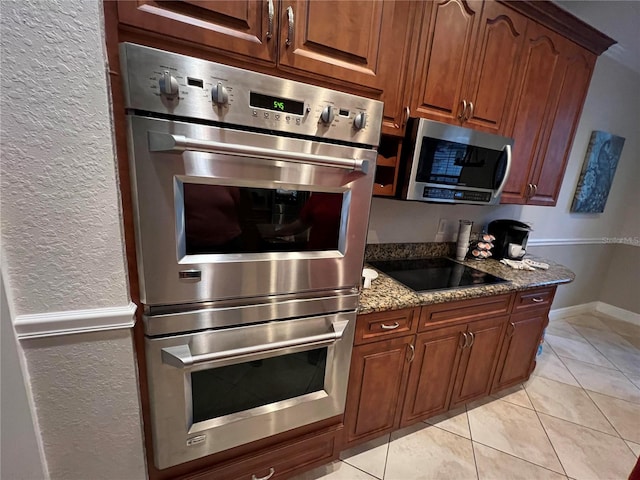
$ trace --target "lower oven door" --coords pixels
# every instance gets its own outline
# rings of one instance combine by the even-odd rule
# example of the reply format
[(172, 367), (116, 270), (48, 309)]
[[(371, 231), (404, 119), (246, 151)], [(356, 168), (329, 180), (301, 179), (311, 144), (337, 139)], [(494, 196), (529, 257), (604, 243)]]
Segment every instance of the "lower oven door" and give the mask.
[(146, 338), (146, 344), (155, 465), (162, 469), (325, 419), (343, 414), (355, 324), (355, 311), (324, 316), (278, 321), (255, 325), (160, 338)]
[(129, 119), (129, 138), (138, 267), (142, 302), (146, 305), (170, 305), (307, 292), (357, 288), (360, 282), (376, 156), (375, 150), (288, 137), (131, 115)]

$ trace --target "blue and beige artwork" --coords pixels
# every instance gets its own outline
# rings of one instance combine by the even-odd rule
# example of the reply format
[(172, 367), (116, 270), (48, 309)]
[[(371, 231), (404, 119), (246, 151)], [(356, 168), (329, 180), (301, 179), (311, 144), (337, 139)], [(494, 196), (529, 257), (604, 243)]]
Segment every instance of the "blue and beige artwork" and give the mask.
[(626, 139), (603, 131), (593, 131), (591, 137), (578, 183), (571, 208), (571, 212), (586, 213), (603, 213), (605, 206), (625, 140)]

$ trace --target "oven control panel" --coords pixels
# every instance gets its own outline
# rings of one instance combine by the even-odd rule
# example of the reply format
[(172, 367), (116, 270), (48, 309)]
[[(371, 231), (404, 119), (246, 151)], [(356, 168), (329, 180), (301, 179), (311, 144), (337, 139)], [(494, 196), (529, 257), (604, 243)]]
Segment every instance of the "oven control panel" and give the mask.
[(266, 130), (277, 130), (303, 135), (375, 146), (379, 143), (384, 103), (375, 100), (203, 60), (130, 43), (122, 43), (120, 47), (126, 108), (195, 119), (210, 120), (218, 122)]

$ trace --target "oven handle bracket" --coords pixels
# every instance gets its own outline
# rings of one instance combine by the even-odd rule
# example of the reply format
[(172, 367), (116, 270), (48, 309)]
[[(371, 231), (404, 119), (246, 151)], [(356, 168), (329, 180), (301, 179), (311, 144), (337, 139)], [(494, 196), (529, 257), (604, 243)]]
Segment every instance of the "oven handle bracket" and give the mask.
[(163, 363), (179, 368), (186, 368), (194, 365), (236, 358), (261, 353), (274, 351), (293, 347), (330, 345), (341, 339), (348, 324), (348, 320), (336, 321), (332, 323), (333, 332), (286, 340), (279, 341), (239, 348), (196, 355), (192, 355), (190, 348), (188, 344), (162, 348), (162, 359)]
[(200, 140), (178, 135), (148, 131), (149, 148), (150, 152), (178, 152), (191, 151), (242, 156), (251, 158), (264, 159), (338, 168), (368, 173), (370, 168), (370, 160), (362, 159), (349, 159), (304, 153), (296, 153), (265, 148), (206, 140)]

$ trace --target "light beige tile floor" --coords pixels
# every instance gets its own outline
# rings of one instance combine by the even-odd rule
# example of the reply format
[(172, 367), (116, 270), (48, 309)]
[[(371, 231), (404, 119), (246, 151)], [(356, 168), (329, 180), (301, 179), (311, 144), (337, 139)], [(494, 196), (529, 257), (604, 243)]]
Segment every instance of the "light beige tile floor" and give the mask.
[(524, 385), (514, 387), (487, 398), (343, 452), (340, 460), (301, 475), (295, 480), (363, 480), (472, 479), (487, 480), (526, 479), (625, 480), (640, 453), (640, 327), (597, 313), (569, 317), (551, 322), (549, 336), (531, 379)]

